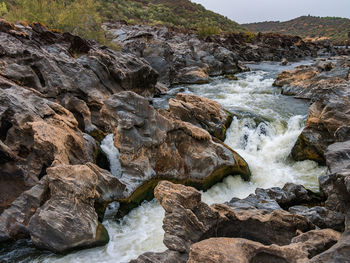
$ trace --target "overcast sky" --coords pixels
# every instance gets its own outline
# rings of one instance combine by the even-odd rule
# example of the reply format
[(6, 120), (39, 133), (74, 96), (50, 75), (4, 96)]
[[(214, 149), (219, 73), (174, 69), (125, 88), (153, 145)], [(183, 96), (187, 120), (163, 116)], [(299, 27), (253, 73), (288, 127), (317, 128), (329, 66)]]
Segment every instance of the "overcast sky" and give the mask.
[(292, 19), (302, 15), (327, 16), (337, 16), (350, 18), (350, 0), (192, 0), (192, 2), (200, 3), (208, 9), (209, 9), (226, 16), (239, 23), (245, 23), (267, 21), (284, 21)]

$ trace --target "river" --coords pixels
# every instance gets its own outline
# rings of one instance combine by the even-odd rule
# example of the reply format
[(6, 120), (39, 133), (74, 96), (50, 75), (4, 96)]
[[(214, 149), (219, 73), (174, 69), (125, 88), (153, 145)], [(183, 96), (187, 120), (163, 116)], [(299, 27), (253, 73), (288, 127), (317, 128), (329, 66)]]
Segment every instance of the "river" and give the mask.
[[(253, 71), (237, 74), (238, 80), (234, 81), (219, 77), (213, 78), (209, 84), (184, 86), (173, 89), (173, 93), (179, 91), (203, 96), (217, 101), (236, 116), (227, 132), (227, 137), (225, 143), (238, 152), (248, 163), (252, 173), (251, 182), (243, 182), (239, 176), (230, 176), (203, 193), (202, 198), (204, 202), (211, 204), (216, 202), (221, 203), (229, 200), (234, 197), (243, 198), (254, 192), (257, 187), (267, 188), (277, 186), (281, 187), (288, 182), (302, 184), (313, 190), (318, 190), (317, 178), (326, 172), (326, 167), (319, 167), (316, 163), (311, 161), (295, 162), (289, 158), (290, 152), (304, 126), (307, 115), (309, 102), (281, 95), (281, 90), (272, 86), (275, 77), (283, 70), (291, 68), (299, 64), (309, 64), (311, 61), (304, 61), (285, 67), (275, 63), (262, 63), (249, 65)], [(156, 200), (149, 202), (145, 202), (118, 222), (112, 219), (107, 219), (103, 223), (107, 229), (111, 239), (108, 245), (104, 247), (90, 249), (72, 253), (64, 256), (59, 256), (49, 253), (38, 253), (27, 240), (26, 246), (19, 242), (15, 251), (1, 251), (9, 259), (18, 262), (93, 263), (91, 262), (110, 263), (127, 262), (141, 254), (148, 251), (160, 252), (166, 249), (162, 242), (163, 238), (162, 221), (165, 213)], [(106, 154), (115, 154), (114, 148), (106, 146)], [(165, 100), (157, 99), (154, 103), (159, 106), (164, 105)], [(118, 163), (114, 162), (112, 166), (119, 170)], [(109, 142), (113, 142), (109, 136)]]

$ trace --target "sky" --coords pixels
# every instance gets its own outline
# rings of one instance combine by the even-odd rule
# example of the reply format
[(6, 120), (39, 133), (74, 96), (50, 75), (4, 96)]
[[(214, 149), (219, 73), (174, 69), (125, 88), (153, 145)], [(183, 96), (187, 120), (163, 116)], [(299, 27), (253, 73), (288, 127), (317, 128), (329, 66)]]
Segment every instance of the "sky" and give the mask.
[(350, 0), (192, 0), (192, 2), (200, 3), (201, 4), (208, 9), (221, 14), (241, 24), (246, 23), (266, 21), (286, 21), (303, 15), (324, 16), (333, 16), (350, 18)]

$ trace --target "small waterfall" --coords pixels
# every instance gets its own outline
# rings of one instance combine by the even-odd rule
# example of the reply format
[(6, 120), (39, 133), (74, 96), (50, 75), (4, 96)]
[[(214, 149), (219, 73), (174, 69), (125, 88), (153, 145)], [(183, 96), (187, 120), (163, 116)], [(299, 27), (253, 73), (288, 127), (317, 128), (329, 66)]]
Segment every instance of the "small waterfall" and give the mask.
[(101, 148), (105, 154), (106, 154), (110, 164), (110, 172), (115, 176), (119, 178), (120, 178), (122, 173), (120, 161), (119, 163), (119, 153), (118, 149), (114, 146), (114, 135), (112, 134), (108, 134), (101, 143)]

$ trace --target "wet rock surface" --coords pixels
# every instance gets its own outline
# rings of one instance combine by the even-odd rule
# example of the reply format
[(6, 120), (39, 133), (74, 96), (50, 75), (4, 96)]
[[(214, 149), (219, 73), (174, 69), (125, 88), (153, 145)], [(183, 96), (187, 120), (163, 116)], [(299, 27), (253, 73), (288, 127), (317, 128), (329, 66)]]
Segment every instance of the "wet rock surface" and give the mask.
[(226, 137), (226, 131), (229, 127), (233, 119), (231, 114), (227, 111), (218, 103), (212, 100), (197, 96), (188, 94), (178, 93), (175, 99), (169, 99), (169, 110), (173, 118), (179, 119), (190, 123), (194, 125), (202, 128), (206, 130), (213, 136), (217, 138), (222, 141), (224, 141)]

